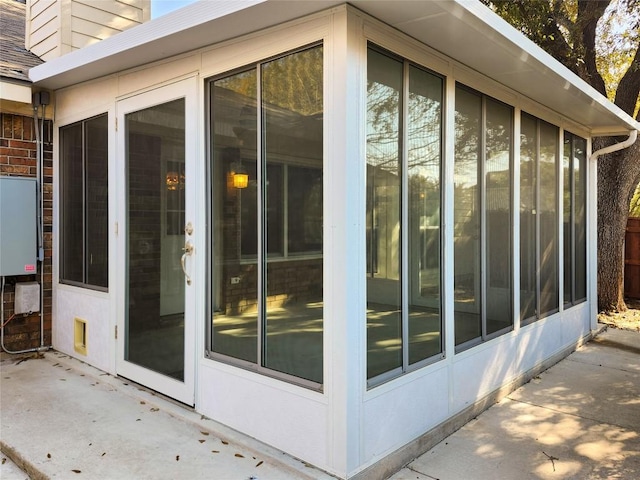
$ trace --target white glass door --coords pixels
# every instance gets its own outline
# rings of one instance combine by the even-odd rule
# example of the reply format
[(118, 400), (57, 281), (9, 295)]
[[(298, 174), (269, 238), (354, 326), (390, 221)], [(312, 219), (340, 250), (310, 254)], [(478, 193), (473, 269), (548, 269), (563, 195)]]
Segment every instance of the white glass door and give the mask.
[(193, 214), (195, 183), (196, 133), (195, 85), (193, 79), (180, 82), (123, 100), (118, 103), (117, 122), (119, 193), (119, 296), (117, 373), (122, 376), (190, 405), (194, 404), (195, 325), (195, 291), (197, 287), (193, 279), (197, 255), (194, 247), (197, 230)]

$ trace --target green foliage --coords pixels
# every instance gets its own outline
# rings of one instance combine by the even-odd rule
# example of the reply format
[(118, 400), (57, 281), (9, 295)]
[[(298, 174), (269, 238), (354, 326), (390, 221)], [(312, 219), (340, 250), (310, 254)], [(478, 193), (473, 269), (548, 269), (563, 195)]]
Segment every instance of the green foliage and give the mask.
[(640, 42), (640, 0), (480, 0), (563, 64), (631, 115), (637, 115), (640, 104), (637, 85), (632, 86), (630, 93), (625, 89), (624, 95), (632, 95), (632, 101), (616, 98), (621, 78), (640, 70), (640, 57), (637, 53)]

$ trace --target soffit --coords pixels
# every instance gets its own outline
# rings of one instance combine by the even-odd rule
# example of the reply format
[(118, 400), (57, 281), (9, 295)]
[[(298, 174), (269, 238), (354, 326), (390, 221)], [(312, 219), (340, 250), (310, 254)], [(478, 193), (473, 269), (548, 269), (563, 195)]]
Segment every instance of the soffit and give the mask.
[[(349, 4), (469, 67), (598, 133), (623, 133), (640, 128), (639, 124), (479, 2), (466, 0), (351, 0)], [(30, 70), (30, 78), (45, 88), (56, 89), (118, 72), (251, 33), (342, 4), (342, 0), (311, 0), (305, 1), (251, 0), (211, 1), (203, 0), (124, 32), (103, 41), (53, 60)]]

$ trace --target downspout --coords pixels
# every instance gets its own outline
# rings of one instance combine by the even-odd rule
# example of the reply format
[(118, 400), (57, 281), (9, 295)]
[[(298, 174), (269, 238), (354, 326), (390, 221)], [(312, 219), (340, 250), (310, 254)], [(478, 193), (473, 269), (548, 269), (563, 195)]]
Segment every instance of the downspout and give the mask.
[[(630, 147), (636, 142), (638, 135), (638, 130), (631, 130), (627, 139), (621, 142), (605, 147), (594, 152), (589, 157), (589, 161), (595, 162), (595, 171), (597, 176), (597, 160), (599, 156), (611, 153)], [(597, 200), (596, 205), (593, 209), (593, 213), (590, 217), (593, 224), (596, 228), (591, 228), (592, 236), (591, 243), (596, 253), (592, 258), (591, 272), (594, 272), (594, 275), (597, 279)], [(589, 297), (592, 299), (590, 308), (591, 330), (593, 331), (597, 330), (597, 280), (591, 282), (591, 289)], [(591, 183), (591, 191), (597, 192), (597, 178)]]

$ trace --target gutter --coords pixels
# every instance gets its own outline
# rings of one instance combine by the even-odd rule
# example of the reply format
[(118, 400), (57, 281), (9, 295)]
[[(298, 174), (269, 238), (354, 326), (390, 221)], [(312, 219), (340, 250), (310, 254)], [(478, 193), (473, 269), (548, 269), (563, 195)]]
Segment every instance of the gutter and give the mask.
[(626, 148), (632, 145), (636, 142), (638, 134), (638, 130), (633, 130), (629, 132), (629, 137), (625, 141), (608, 146), (594, 152), (590, 155), (589, 160), (597, 160), (599, 156), (606, 154), (612, 153)]

